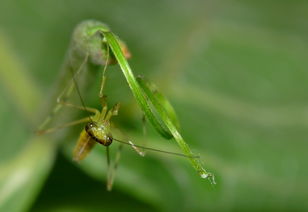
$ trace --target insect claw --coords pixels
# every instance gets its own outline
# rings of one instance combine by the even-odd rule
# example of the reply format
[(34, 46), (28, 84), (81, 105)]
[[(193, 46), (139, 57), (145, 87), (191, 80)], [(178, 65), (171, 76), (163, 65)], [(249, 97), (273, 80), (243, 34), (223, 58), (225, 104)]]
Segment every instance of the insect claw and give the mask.
[(112, 115), (114, 116), (118, 115), (119, 107), (120, 109), (120, 103), (116, 103), (113, 108), (112, 111)]

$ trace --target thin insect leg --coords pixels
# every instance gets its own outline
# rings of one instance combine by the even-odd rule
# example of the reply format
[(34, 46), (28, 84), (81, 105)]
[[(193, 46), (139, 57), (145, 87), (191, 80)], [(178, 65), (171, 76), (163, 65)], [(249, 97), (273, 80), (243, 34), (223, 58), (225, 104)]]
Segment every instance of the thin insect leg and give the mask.
[[(99, 111), (97, 109), (88, 107), (80, 106), (76, 105), (66, 102), (61, 102), (57, 104), (60, 105), (62, 105), (67, 107), (71, 107), (77, 109), (90, 112), (95, 114), (99, 114)], [(39, 134), (43, 134), (52, 132), (59, 128), (64, 128), (62, 127), (54, 127), (47, 129), (43, 129), (41, 126), (36, 133)], [(89, 116), (86, 118), (83, 119), (88, 119), (86, 120), (91, 121), (91, 119)], [(65, 125), (60, 125), (66, 127), (67, 124), (63, 124)], [(71, 126), (73, 125), (69, 125), (67, 126)], [(69, 124), (72, 122), (68, 123)], [(82, 118), (81, 120), (83, 120)], [(81, 123), (83, 123), (82, 121)]]
[(102, 78), (100, 90), (99, 95), (100, 100), (102, 107), (102, 111), (100, 115), (100, 120), (102, 117), (102, 120), (105, 116), (108, 108), (106, 102), (106, 97), (103, 93), (103, 91), (106, 79), (105, 73), (106, 73), (107, 68), (109, 60), (109, 45), (107, 45), (107, 57), (106, 62), (104, 68), (102, 72)]
[(107, 120), (108, 120), (113, 116), (119, 115), (118, 114), (118, 113), (120, 105), (119, 103), (118, 103), (114, 105), (108, 112), (104, 119)]
[(38, 129), (40, 130), (44, 128), (49, 123), (62, 107), (63, 105), (59, 103), (62, 102), (70, 96), (74, 88), (74, 85), (73, 78), (77, 76), (83, 69), (83, 67), (86, 63), (88, 59), (88, 54), (87, 54), (84, 59), (77, 71), (74, 73), (73, 77), (60, 94), (57, 98), (57, 103), (52, 110), (52, 111), (42, 123), (39, 127)]
[(104, 96), (103, 91), (105, 84), (106, 81), (105, 70), (101, 73), (103, 73), (102, 76), (101, 87), (100, 88), (99, 96), (100, 98), (102, 103), (102, 99), (101, 98)]
[(51, 113), (47, 117), (38, 128), (39, 131), (43, 129), (44, 128), (49, 124), (47, 123), (50, 123), (52, 119), (59, 110), (61, 109), (62, 105), (57, 104), (53, 109)]
[(140, 156), (144, 157), (145, 156), (145, 152), (140, 150), (132, 141), (128, 141), (128, 142), (131, 146)]
[(106, 97), (107, 98), (104, 94), (102, 97), (100, 97), (102, 108), (102, 110), (99, 117), (100, 120), (104, 119), (105, 116), (107, 112), (108, 108), (106, 101)]
[(108, 169), (108, 173), (107, 186), (107, 190), (110, 191), (112, 190), (112, 188), (115, 176), (119, 163), (121, 157), (121, 153), (123, 145), (124, 144), (120, 144), (118, 147), (116, 154), (115, 161), (113, 166), (110, 166), (110, 169)]
[(107, 167), (111, 166), (110, 165), (110, 157), (109, 146), (106, 146), (106, 155), (107, 163)]
[(106, 62), (104, 68), (102, 72), (102, 78), (100, 90), (99, 95), (100, 98), (103, 98), (104, 94), (103, 95), (103, 90), (105, 85), (106, 77), (105, 75), (107, 68), (109, 60), (110, 53), (109, 46), (108, 44), (107, 47), (107, 51)]
[(110, 191), (111, 191), (112, 187), (112, 185), (110, 181), (111, 177), (111, 171), (110, 173), (111, 168), (110, 157), (109, 146), (106, 146), (106, 154), (107, 170), (107, 190)]
[(63, 102), (59, 102), (59, 104), (69, 107), (70, 107), (81, 110), (89, 112), (96, 114), (100, 113), (99, 112), (97, 109), (89, 107), (81, 106), (77, 105), (67, 102), (61, 101)]
[(132, 146), (134, 149), (135, 150), (141, 151), (139, 149), (139, 148), (152, 151), (168, 154), (175, 155), (188, 158), (194, 158), (199, 159), (200, 157), (201, 156), (190, 154), (185, 154), (174, 152), (167, 151), (154, 148), (141, 146), (140, 145), (136, 145), (134, 144), (130, 141), (127, 142), (127, 141), (120, 140), (115, 138), (112, 139), (120, 143)]
[(85, 117), (87, 118), (84, 118), (74, 121), (58, 126), (47, 129), (42, 130), (38, 130), (36, 133), (40, 135), (50, 133), (55, 131), (61, 129), (72, 126), (83, 123), (88, 122), (91, 120), (90, 117)]
[[(71, 77), (70, 81), (61, 93), (57, 98), (57, 103), (58, 103), (68, 98), (72, 92), (75, 86), (74, 79), (75, 78), (78, 76), (83, 69), (84, 66), (88, 60), (88, 55), (87, 53), (84, 59), (78, 69), (75, 73), (71, 70), (73, 74), (72, 79)], [(69, 68), (71, 68), (70, 66)], [(72, 67), (72, 64), (71, 65)]]

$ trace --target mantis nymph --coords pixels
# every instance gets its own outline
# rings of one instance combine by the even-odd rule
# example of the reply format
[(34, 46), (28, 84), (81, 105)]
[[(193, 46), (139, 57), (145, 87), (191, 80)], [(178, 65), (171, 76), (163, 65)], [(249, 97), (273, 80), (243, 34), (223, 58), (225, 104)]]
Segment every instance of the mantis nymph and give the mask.
[[(82, 123), (87, 123), (81, 134), (74, 151), (74, 159), (78, 161), (84, 158), (96, 143), (106, 146), (107, 156), (107, 163), (110, 168), (109, 155), (109, 145), (115, 140), (123, 144), (128, 144), (143, 157), (143, 152), (139, 149), (145, 149), (179, 155), (189, 158), (193, 166), (202, 178), (208, 178), (214, 184), (214, 178), (212, 174), (204, 170), (198, 157), (192, 154), (191, 150), (178, 131), (179, 127), (175, 112), (169, 102), (157, 89), (154, 84), (140, 77), (135, 79), (126, 59), (131, 56), (124, 42), (114, 35), (107, 26), (97, 21), (90, 20), (85, 21), (78, 25), (73, 33), (71, 45), (68, 52), (68, 58), (66, 62), (66, 73), (70, 73), (72, 76), (71, 82), (65, 88), (57, 98), (57, 104), (52, 113), (43, 123), (40, 127), (38, 133), (42, 134), (52, 132), (60, 128), (67, 127)], [(106, 79), (105, 72), (109, 64), (119, 64), (124, 75), (134, 96), (146, 117), (156, 130), (164, 137), (168, 139), (174, 138), (182, 150), (183, 154), (164, 151), (135, 145), (130, 141), (122, 141), (112, 137), (110, 125), (110, 118), (118, 114), (119, 104), (117, 104), (108, 110), (106, 102), (106, 96), (102, 93)], [(85, 70), (90, 71), (91, 67), (99, 67), (101, 70), (101, 84), (99, 93), (99, 97), (102, 107), (102, 111), (92, 108), (86, 107), (81, 97), (79, 89), (76, 80), (79, 74)], [(45, 129), (47, 125), (62, 106), (71, 107), (86, 111), (94, 114), (85, 118), (56, 127)], [(82, 106), (78, 106), (65, 101), (71, 94), (75, 87), (82, 102)], [(114, 174), (108, 174), (107, 181), (107, 189), (111, 190)], [(114, 165), (115, 170), (119, 156), (117, 156)], [(119, 145), (119, 150), (121, 149), (121, 145)]]
[[(62, 128), (72, 126), (83, 123), (87, 123), (81, 132), (78, 140), (73, 152), (73, 160), (77, 161), (77, 162), (85, 158), (95, 145), (98, 143), (106, 147), (107, 167), (108, 167), (107, 180), (107, 190), (112, 190), (113, 181), (115, 176), (115, 172), (120, 158), (120, 153), (122, 148), (122, 144), (126, 144), (131, 146), (139, 155), (144, 156), (144, 152), (139, 149), (143, 149), (162, 153), (171, 154), (184, 157), (192, 157), (184, 154), (165, 151), (147, 147), (136, 145), (131, 141), (124, 141), (113, 137), (112, 133), (111, 124), (110, 120), (112, 116), (118, 115), (119, 105), (118, 103), (113, 106), (109, 111), (108, 109), (106, 100), (106, 96), (103, 95), (101, 98), (102, 110), (100, 111), (94, 108), (86, 107), (83, 102), (80, 93), (76, 80), (73, 75), (73, 80), (78, 93), (83, 105), (79, 106), (69, 103), (63, 103), (64, 106), (72, 107), (78, 109), (86, 111), (93, 114), (79, 120), (70, 122), (60, 126), (38, 131), (38, 134), (50, 133)], [(110, 162), (109, 147), (114, 140), (120, 143), (116, 155), (116, 159), (112, 167)]]

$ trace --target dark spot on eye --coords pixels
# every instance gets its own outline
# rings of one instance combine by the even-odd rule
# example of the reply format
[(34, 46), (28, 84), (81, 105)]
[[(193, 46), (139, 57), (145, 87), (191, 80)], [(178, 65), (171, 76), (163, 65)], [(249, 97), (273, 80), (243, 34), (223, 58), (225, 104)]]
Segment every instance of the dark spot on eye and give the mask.
[(90, 122), (86, 124), (85, 129), (85, 130), (88, 134), (92, 128), (96, 126), (95, 123), (91, 122)]

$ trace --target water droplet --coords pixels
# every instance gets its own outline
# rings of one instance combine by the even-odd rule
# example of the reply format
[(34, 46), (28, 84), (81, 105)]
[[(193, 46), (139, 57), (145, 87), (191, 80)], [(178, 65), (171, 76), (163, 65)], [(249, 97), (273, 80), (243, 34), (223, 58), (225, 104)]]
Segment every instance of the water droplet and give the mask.
[(211, 184), (215, 185), (216, 183), (214, 175), (211, 173), (202, 173), (201, 176), (201, 178), (206, 179), (208, 179), (209, 180)]

